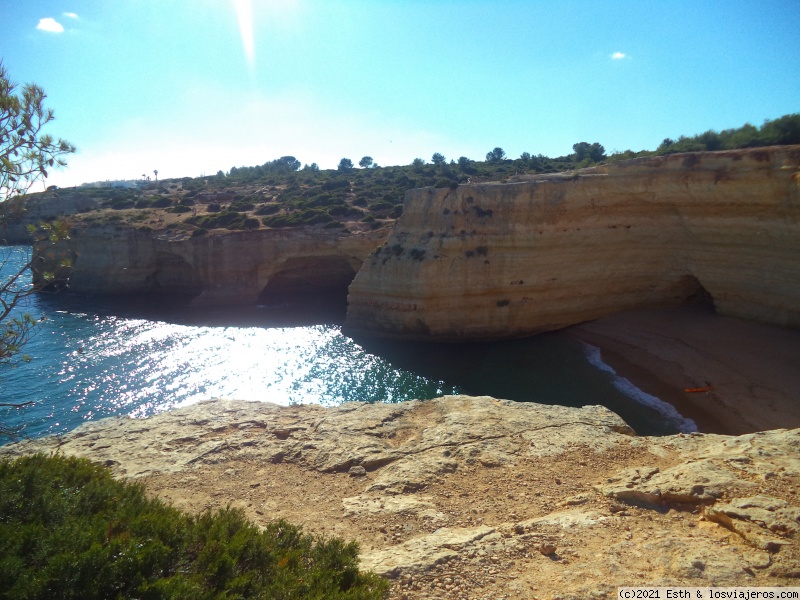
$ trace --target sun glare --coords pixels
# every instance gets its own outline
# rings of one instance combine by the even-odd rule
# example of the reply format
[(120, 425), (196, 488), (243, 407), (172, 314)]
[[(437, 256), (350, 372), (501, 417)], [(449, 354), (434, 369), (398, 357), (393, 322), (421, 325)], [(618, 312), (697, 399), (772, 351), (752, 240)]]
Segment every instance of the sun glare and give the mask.
[(255, 65), (254, 26), (252, 4), (252, 0), (233, 0), (234, 8), (237, 16), (244, 53), (249, 68), (253, 69)]

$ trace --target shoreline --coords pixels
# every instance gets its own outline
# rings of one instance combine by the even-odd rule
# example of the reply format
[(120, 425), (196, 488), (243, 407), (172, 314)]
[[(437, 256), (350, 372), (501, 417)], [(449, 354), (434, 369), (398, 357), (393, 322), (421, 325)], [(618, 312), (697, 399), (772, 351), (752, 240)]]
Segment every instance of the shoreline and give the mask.
[[(609, 316), (568, 328), (564, 332), (575, 339), (600, 349), (602, 360), (639, 389), (672, 405), (684, 416), (694, 420), (700, 432), (736, 435), (772, 429), (800, 427), (800, 331), (717, 315), (708, 307), (693, 305), (671, 308), (641, 309)], [(684, 389), (710, 387), (708, 392), (688, 393)]]
[[(695, 420), (686, 412), (691, 412), (692, 407), (676, 406), (675, 398), (671, 398), (667, 390), (660, 396), (647, 392), (634, 382), (646, 378), (652, 378), (649, 373), (628, 364), (629, 368), (625, 368), (628, 374), (634, 374), (629, 377), (619, 372), (603, 359), (603, 352), (599, 347), (584, 341), (579, 340), (584, 347), (585, 354), (589, 362), (598, 369), (608, 373), (612, 380), (612, 385), (626, 396), (635, 405), (648, 407), (661, 415), (663, 419), (676, 427), (680, 433), (692, 433), (700, 430)], [(612, 362), (617, 365), (627, 362), (621, 355), (614, 355)], [(653, 387), (658, 387), (655, 382), (650, 382)], [(648, 435), (642, 434), (637, 431), (637, 435)], [(665, 394), (669, 399), (664, 399)]]

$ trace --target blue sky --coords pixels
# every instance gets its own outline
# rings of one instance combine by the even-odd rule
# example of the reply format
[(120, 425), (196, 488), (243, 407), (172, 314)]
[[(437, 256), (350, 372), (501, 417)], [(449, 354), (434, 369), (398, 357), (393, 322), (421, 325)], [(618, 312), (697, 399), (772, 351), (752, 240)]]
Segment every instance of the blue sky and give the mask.
[(560, 1), (394, 0), (0, 0), (0, 56), (15, 81), (41, 84), (57, 117), (48, 130), (79, 147), (66, 170), (53, 172), (47, 184), (74, 185), (85, 181), (138, 178), (158, 168), (159, 178), (197, 176), (294, 154), (301, 162), (333, 169), (343, 156), (356, 162), (367, 154), (381, 165), (406, 164), (440, 151), (449, 160), (464, 156), (478, 160), (497, 145), (514, 158), (525, 152), (555, 156), (569, 154), (576, 141), (600, 142), (608, 151), (654, 149), (663, 138), (753, 124), (800, 110), (800, 0), (745, 0), (564, 0)]

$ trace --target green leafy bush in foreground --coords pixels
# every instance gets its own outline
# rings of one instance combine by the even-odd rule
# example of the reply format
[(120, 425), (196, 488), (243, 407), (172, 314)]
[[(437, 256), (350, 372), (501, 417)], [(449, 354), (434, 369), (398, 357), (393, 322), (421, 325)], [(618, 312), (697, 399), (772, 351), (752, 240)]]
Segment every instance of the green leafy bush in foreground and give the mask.
[(257, 598), (283, 599), (298, 598), (363, 600), (385, 597), (388, 583), (373, 574), (358, 572), (357, 545), (336, 538), (324, 539), (304, 534), (299, 528), (283, 521), (274, 521), (263, 531), (245, 519), (242, 511), (227, 509), (195, 516), (186, 515), (156, 499), (147, 499), (142, 485), (115, 481), (107, 470), (82, 459), (38, 455), (0, 462), (0, 598), (17, 600), (43, 598), (77, 599), (140, 598), (232, 599)]

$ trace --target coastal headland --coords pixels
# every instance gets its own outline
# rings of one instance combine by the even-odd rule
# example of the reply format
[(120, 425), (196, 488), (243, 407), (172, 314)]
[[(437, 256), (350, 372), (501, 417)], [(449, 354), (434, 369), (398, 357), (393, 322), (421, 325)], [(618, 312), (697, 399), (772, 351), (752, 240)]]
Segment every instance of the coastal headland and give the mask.
[(703, 433), (658, 437), (638, 437), (618, 416), (588, 399), (580, 409), (457, 395), (391, 405), (347, 404), (333, 408), (212, 400), (142, 420), (115, 418), (86, 424), (67, 435), (3, 446), (0, 455), (56, 451), (90, 458), (110, 467), (117, 476), (141, 479), (152, 493), (193, 512), (232, 504), (258, 523), (282, 516), (316, 533), (341, 535), (361, 542), (363, 566), (393, 579), (392, 598), (612, 598), (618, 585), (795, 586), (800, 576), (800, 263), (800, 146), (643, 158), (566, 174), (533, 176), (513, 183), (474, 184), (409, 191), (398, 222), (373, 229), (362, 225), (342, 230), (273, 228), (194, 235), (188, 226), (142, 228), (123, 222), (91, 226), (76, 216), (75, 234), (38, 257), (53, 263), (68, 254), (71, 266), (61, 275), (78, 292), (178, 295), (189, 305), (244, 304), (316, 291), (348, 300), (346, 330), (362, 335), (458, 342), (519, 337), (556, 329), (601, 349), (604, 361), (645, 391), (670, 402), (698, 423)]
[[(45, 251), (42, 271), (59, 271), (55, 264), (67, 255), (71, 266), (62, 275), (73, 291), (106, 294), (148, 294), (177, 296), (192, 306), (255, 304), (290, 305), (303, 297), (348, 306), (344, 330), (355, 335), (451, 342), (514, 338), (559, 328), (600, 349), (605, 361), (651, 395), (669, 401), (707, 432), (735, 434), (800, 424), (797, 390), (800, 386), (798, 326), (800, 317), (800, 146), (782, 146), (717, 152), (689, 153), (633, 159), (566, 173), (521, 176), (509, 183), (476, 183), (440, 188), (429, 187), (407, 191), (400, 218), (365, 222), (353, 189), (334, 184), (356, 217), (331, 230), (323, 224), (235, 231), (219, 228), (197, 235), (200, 221), (186, 213), (157, 212), (144, 224), (133, 210), (114, 211), (117, 221), (98, 218), (82, 196), (38, 197), (31, 207), (31, 218), (45, 218), (47, 208), (57, 206), (74, 213), (71, 239)], [(203, 215), (224, 199), (236, 204), (234, 191), (194, 194), (194, 212)], [(272, 195), (285, 192), (244, 188), (242, 196), (269, 200), (263, 207), (278, 210)], [(287, 217), (280, 212), (266, 221), (276, 224)]]
[[(333, 228), (321, 224), (298, 227), (283, 226), (300, 212), (264, 218), (267, 228), (245, 213), (223, 213), (252, 224), (253, 230), (208, 229), (200, 224), (220, 223), (219, 215), (210, 214), (214, 202), (193, 200), (193, 217), (175, 207), (146, 223), (139, 214), (120, 212), (114, 220), (95, 219), (90, 211), (69, 216), (73, 234), (57, 246), (37, 249), (36, 271), (57, 273), (73, 291), (86, 293), (178, 295), (194, 306), (252, 304), (273, 293), (297, 299), (310, 294), (347, 301), (346, 331), (363, 335), (435, 341), (476, 341), (523, 337), (638, 308), (679, 305), (691, 300), (707, 302), (719, 314), (797, 328), (800, 322), (800, 146), (776, 147), (644, 157), (566, 173), (519, 176), (515, 182), (471, 184), (408, 190), (398, 219), (364, 221), (353, 191), (339, 211), (357, 215)], [(63, 198), (48, 200), (52, 210), (58, 211)], [(283, 210), (273, 201), (261, 205), (264, 209)], [(70, 267), (59, 267), (66, 257)]]
[(717, 313), (797, 328), (800, 320), (800, 146), (722, 152), (681, 154), (623, 161), (571, 173), (539, 176), (514, 184), (465, 185), (452, 189), (424, 189), (408, 191), (403, 212), (386, 241), (362, 266), (349, 290), (346, 330), (370, 335), (454, 341), (519, 337), (557, 329), (631, 309), (677, 305), (694, 298), (712, 304)]

